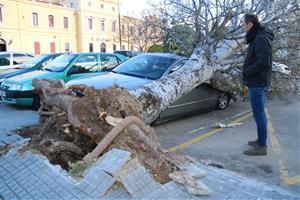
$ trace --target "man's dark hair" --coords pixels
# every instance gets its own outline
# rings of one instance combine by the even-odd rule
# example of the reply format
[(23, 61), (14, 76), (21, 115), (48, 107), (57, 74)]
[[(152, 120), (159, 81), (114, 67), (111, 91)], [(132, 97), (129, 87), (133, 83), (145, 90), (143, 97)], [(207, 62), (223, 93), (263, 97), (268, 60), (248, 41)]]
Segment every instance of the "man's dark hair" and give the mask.
[(254, 14), (245, 14), (244, 17), (245, 23), (247, 23), (252, 22), (254, 26), (258, 25), (260, 23), (257, 16)]

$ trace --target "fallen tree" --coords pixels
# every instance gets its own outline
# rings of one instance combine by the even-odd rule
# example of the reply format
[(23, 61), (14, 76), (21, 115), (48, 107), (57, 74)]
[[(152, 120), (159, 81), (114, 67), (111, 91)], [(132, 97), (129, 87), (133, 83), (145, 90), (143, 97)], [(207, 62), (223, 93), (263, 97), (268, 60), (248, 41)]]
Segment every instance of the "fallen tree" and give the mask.
[[(47, 115), (50, 116), (43, 125), (40, 136), (36, 138), (36, 142), (40, 144), (39, 149), (45, 152), (45, 146), (50, 149), (53, 157), (58, 156), (65, 163), (65, 167), (69, 168), (73, 165), (70, 162), (82, 159), (84, 155), (89, 155), (84, 161), (88, 163), (98, 156), (89, 154), (96, 146), (101, 144), (101, 149), (100, 154), (114, 147), (126, 150), (132, 153), (151, 173), (158, 182), (165, 182), (169, 180), (169, 174), (175, 170), (180, 169), (180, 163), (186, 163), (187, 159), (172, 153), (167, 153), (161, 149), (157, 140), (154, 130), (148, 125), (155, 120), (164, 109), (197, 86), (213, 77), (217, 71), (224, 71), (240, 60), (232, 58), (238, 49), (243, 49), (244, 45), (239, 25), (236, 21), (237, 16), (233, 15), (231, 11), (225, 16), (219, 18), (222, 19), (221, 27), (224, 32), (223, 38), (220, 32), (209, 35), (197, 46), (187, 63), (177, 71), (149, 84), (135, 90), (129, 91), (123, 88), (116, 86), (102, 90), (98, 90), (81, 85), (66, 88), (62, 81), (52, 80), (33, 80), (33, 86), (36, 92), (41, 96), (42, 104), (40, 111), (43, 115), (43, 110), (47, 108)], [(107, 139), (108, 133), (112, 131), (114, 127), (118, 127), (118, 123), (113, 123), (107, 119), (117, 119), (117, 122), (130, 116), (135, 116), (142, 120), (145, 124), (128, 124), (127, 127), (122, 129), (119, 134), (112, 136)], [(59, 138), (49, 138), (47, 134), (51, 131), (59, 135)], [(84, 96), (78, 97), (73, 91), (79, 91)], [(102, 146), (101, 143), (104, 139), (109, 143)], [(75, 155), (76, 159), (70, 159), (70, 155)], [(229, 37), (235, 35), (234, 39)], [(275, 19), (273, 15), (271, 19)], [(82, 145), (86, 145), (84, 149)]]

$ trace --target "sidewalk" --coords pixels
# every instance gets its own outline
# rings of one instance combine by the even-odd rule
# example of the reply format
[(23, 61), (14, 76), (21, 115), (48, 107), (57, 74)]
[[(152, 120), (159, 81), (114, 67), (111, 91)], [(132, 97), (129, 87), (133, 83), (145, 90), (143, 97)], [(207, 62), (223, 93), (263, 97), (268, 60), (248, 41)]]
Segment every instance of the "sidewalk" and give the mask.
[[(127, 174), (122, 183), (124, 187), (120, 187), (112, 191), (112, 187), (116, 181), (113, 170), (119, 168), (124, 164), (123, 160), (127, 160), (131, 153), (120, 150), (114, 149), (106, 154), (101, 158), (92, 166), (86, 170), (82, 179), (78, 181), (69, 176), (68, 173), (57, 166), (51, 165), (45, 157), (28, 152), (21, 156), (16, 155), (16, 150), (10, 150), (7, 154), (0, 158), (0, 194), (3, 199), (68, 199), (169, 199), (214, 199), (216, 200), (225, 199), (300, 199), (299, 194), (293, 194), (281, 188), (268, 186), (261, 182), (240, 176), (228, 171), (206, 166), (199, 163), (198, 166), (207, 171), (207, 176), (201, 179), (213, 192), (211, 196), (195, 196), (186, 192), (185, 188), (173, 181), (163, 185), (158, 184), (148, 177), (147, 172), (143, 168), (139, 167), (133, 172)], [(107, 167), (108, 162), (110, 167)]]

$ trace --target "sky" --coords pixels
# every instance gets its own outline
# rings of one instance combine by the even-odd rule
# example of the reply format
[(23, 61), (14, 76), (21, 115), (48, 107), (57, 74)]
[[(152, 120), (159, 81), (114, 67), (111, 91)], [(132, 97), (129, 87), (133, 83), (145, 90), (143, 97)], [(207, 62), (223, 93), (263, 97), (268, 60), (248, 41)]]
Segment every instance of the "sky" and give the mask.
[(148, 9), (150, 8), (148, 4), (147, 5), (147, 0), (120, 0), (120, 6), (121, 14), (126, 15), (133, 16), (131, 17), (136, 17), (140, 15), (143, 9)]

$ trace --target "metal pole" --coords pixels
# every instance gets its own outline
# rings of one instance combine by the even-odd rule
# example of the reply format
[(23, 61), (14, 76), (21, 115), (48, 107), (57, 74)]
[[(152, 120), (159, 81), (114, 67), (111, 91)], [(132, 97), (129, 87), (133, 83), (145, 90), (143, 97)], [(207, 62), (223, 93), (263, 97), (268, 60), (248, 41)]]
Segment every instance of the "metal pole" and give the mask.
[(120, 8), (120, 0), (118, 0), (118, 13), (119, 27), (119, 38), (120, 50), (122, 50), (122, 45), (121, 30), (121, 23)]

